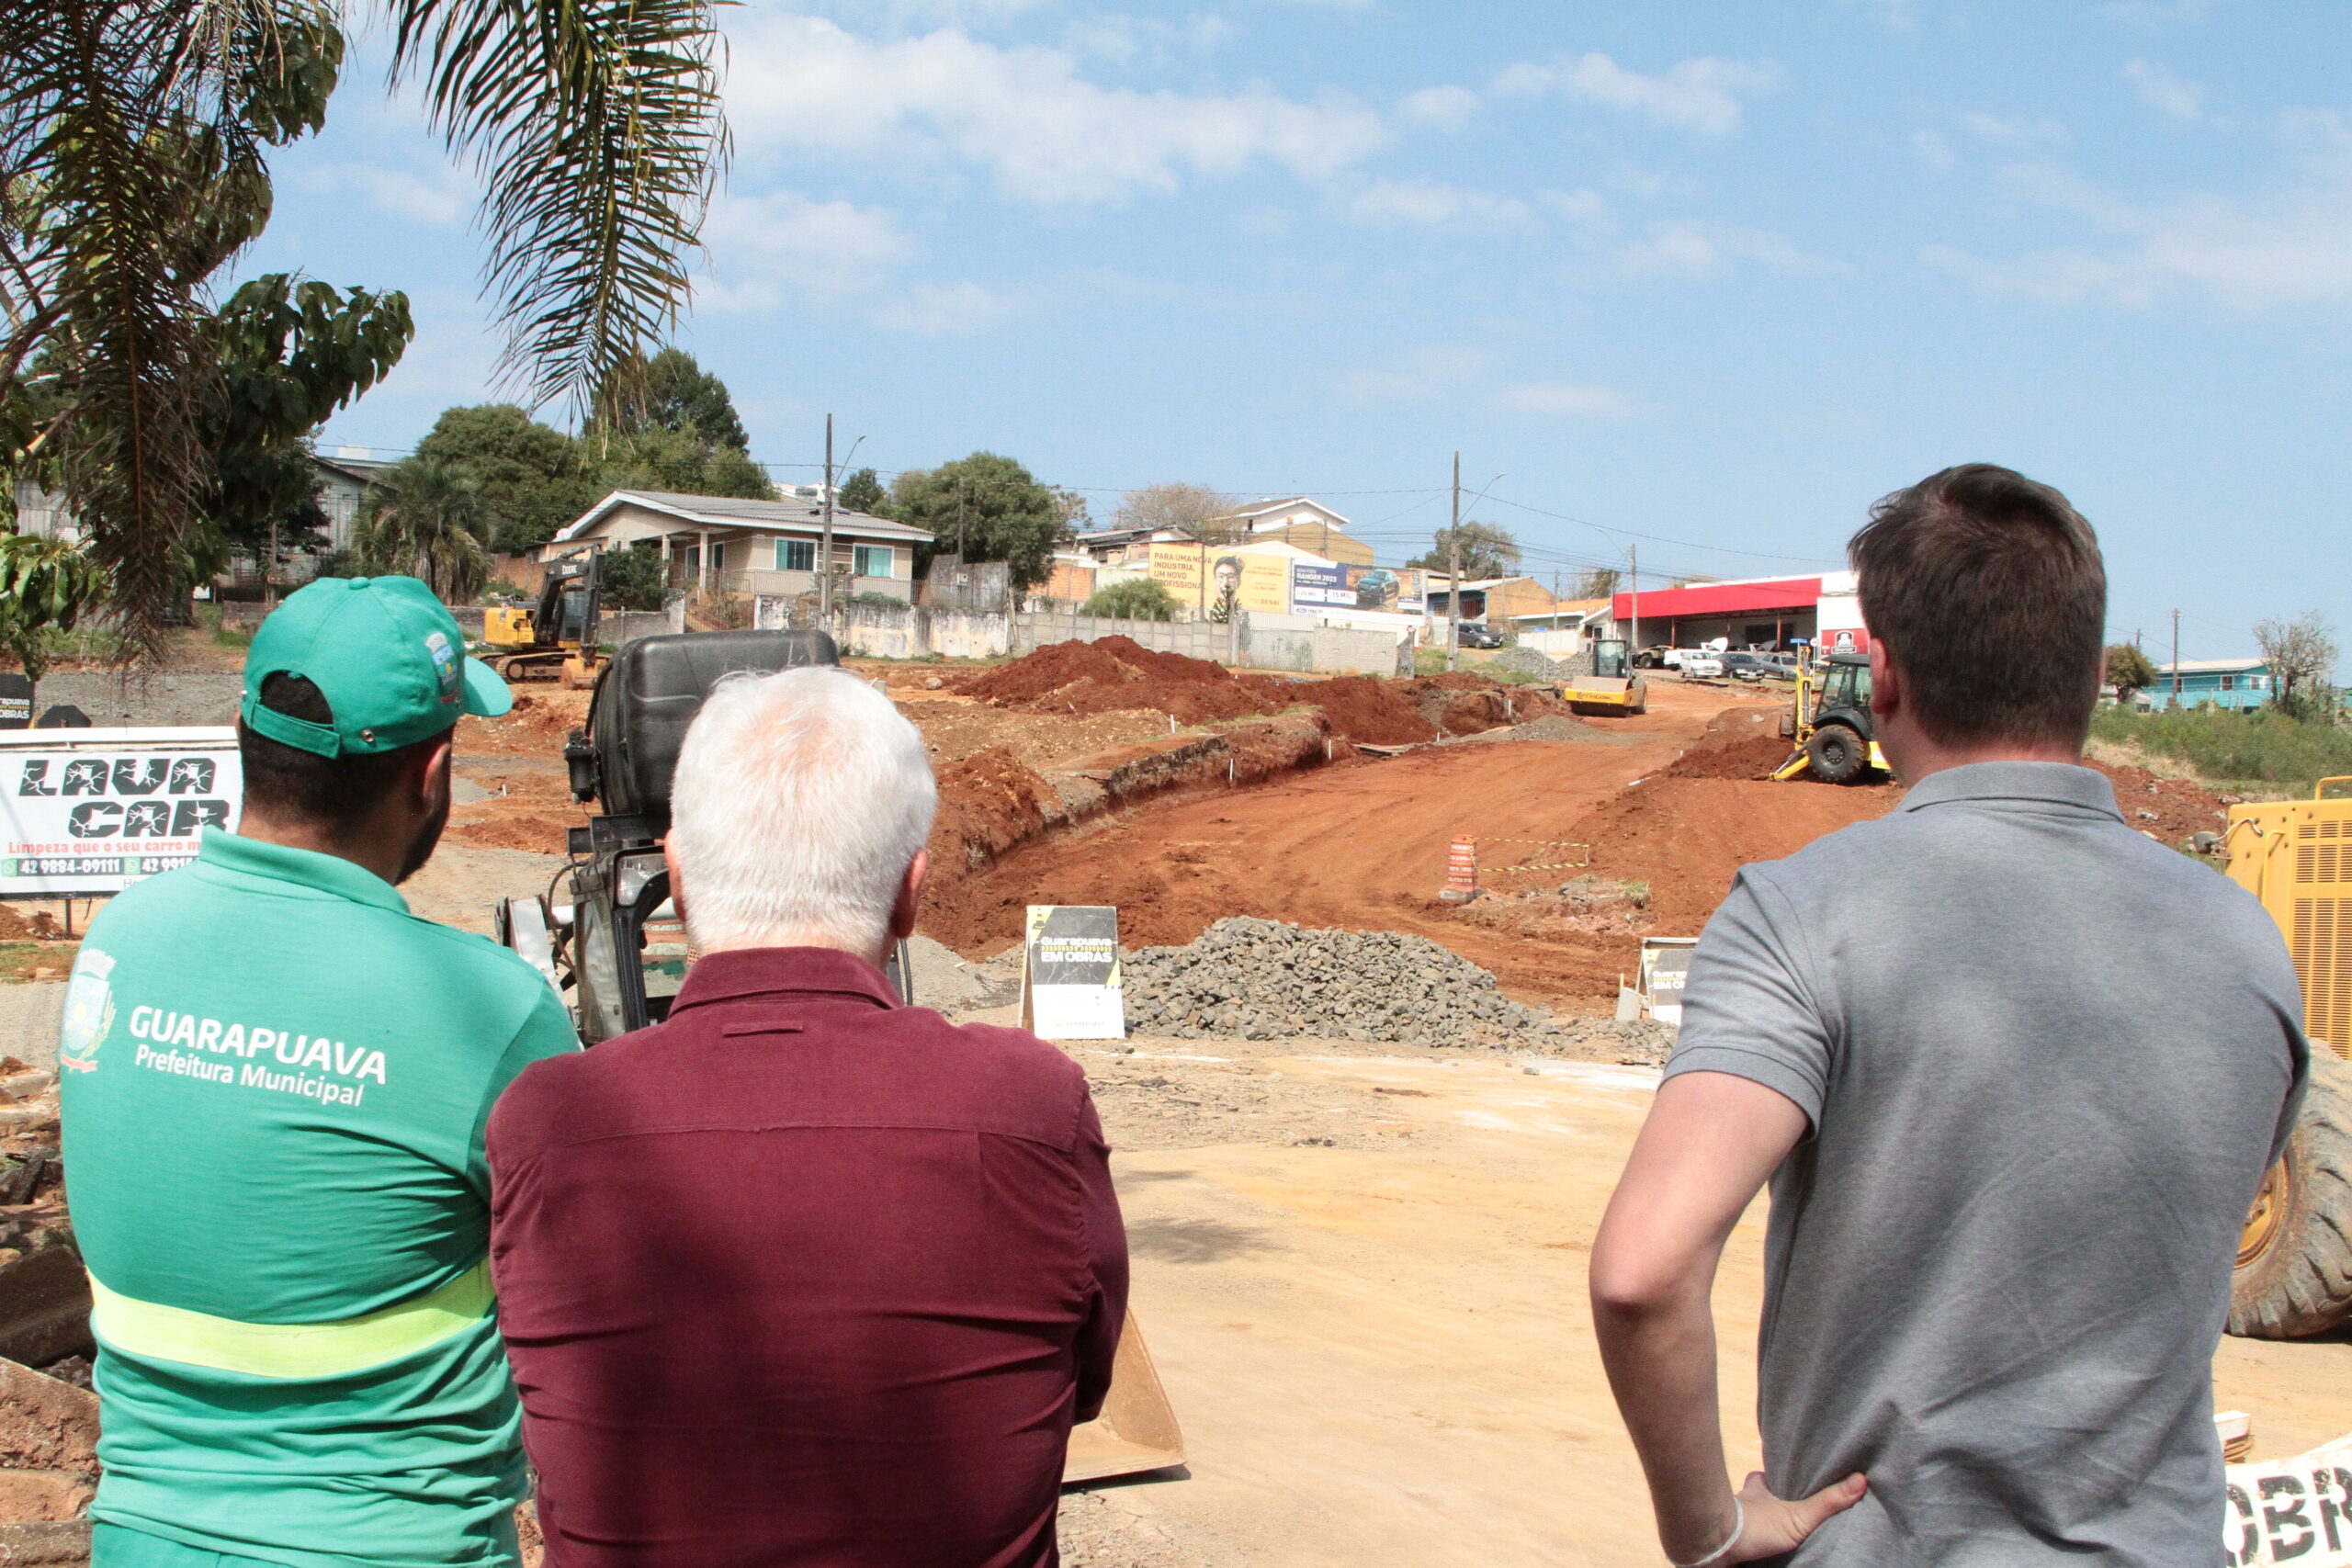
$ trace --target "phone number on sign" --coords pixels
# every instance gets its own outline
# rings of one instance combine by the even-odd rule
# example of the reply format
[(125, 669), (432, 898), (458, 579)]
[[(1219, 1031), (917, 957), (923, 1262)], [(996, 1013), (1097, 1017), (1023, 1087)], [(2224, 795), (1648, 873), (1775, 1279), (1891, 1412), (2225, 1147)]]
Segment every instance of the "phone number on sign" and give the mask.
[(0, 859), (0, 879), (31, 877), (80, 876), (146, 876), (187, 864), (196, 858), (193, 854), (171, 856), (70, 856)]

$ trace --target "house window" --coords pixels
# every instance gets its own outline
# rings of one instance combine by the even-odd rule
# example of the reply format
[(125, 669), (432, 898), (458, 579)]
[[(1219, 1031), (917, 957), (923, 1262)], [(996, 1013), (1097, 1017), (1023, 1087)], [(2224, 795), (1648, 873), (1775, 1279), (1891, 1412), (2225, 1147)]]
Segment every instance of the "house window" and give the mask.
[(727, 546), (723, 543), (713, 543), (710, 547), (710, 570), (714, 575), (726, 570)]
[(2225, 692), (2233, 691), (2235, 687), (2235, 680), (2233, 676), (2225, 673), (2220, 680), (2220, 689)]
[(886, 578), (893, 576), (894, 552), (891, 547), (854, 546), (853, 549), (853, 576)]
[(677, 558), (682, 561), (684, 574), (689, 577), (699, 577), (699, 546), (687, 546), (677, 553)]
[(816, 544), (811, 540), (780, 538), (775, 541), (775, 570), (787, 571), (814, 572)]

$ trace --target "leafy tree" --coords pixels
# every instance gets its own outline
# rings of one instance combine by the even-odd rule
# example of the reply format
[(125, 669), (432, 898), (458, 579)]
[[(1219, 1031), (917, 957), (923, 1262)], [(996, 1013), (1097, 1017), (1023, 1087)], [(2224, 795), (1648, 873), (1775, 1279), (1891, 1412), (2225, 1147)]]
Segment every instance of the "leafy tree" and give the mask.
[(1183, 481), (1164, 481), (1125, 493), (1114, 515), (1114, 527), (1172, 531), (1180, 538), (1208, 544), (1226, 543), (1241, 536), (1247, 526), (1231, 513), (1235, 499), (1207, 486)]
[(724, 383), (716, 375), (703, 371), (691, 355), (674, 347), (665, 347), (650, 360), (631, 358), (607, 377), (597, 398), (600, 421), (616, 434), (655, 431), (686, 434), (712, 446), (748, 452), (748, 438)]
[(1449, 526), (1437, 529), (1430, 551), (1406, 563), (1408, 567), (1446, 572), (1453, 570), (1453, 548), (1458, 539), (1460, 553), (1459, 570), (1464, 581), (1505, 578), (1517, 574), (1521, 552), (1514, 535), (1500, 526), (1468, 521), (1456, 528)]
[(1047, 579), (1053, 552), (1069, 538), (1069, 527), (1061, 500), (1014, 459), (982, 450), (929, 470), (901, 472), (892, 485), (889, 516), (933, 532), (935, 550), (953, 550), (969, 561), (1005, 560), (1016, 593)]
[(355, 540), (356, 550), (370, 573), (409, 574), (424, 580), (446, 602), (460, 602), (479, 592), (487, 575), (488, 558), (481, 539), (481, 509), (477, 483), (463, 465), (414, 455), (381, 473), (370, 488)]
[(594, 434), (581, 441), (582, 459), (590, 459), (600, 444), (605, 450), (594, 458), (596, 497), (623, 489), (767, 500), (775, 500), (775, 489), (763, 469), (741, 449), (712, 445), (686, 432), (649, 429), (627, 435), (616, 435), (601, 444)]
[(604, 552), (600, 564), (603, 602), (611, 608), (621, 610), (657, 611), (665, 605), (670, 587), (668, 565), (651, 545), (634, 545)]
[(1167, 622), (1174, 619), (1180, 605), (1165, 586), (1149, 578), (1132, 578), (1098, 589), (1084, 604), (1080, 611), (1084, 615)]
[(9, 533), (0, 535), (0, 645), (15, 659), (27, 677), (38, 683), (48, 668), (41, 635), (48, 630), (70, 631), (84, 610), (102, 597), (105, 588), (104, 572), (84, 549), (54, 538)]
[(416, 448), (416, 457), (461, 466), (472, 479), (483, 537), (497, 549), (516, 553), (547, 542), (557, 530), (577, 518), (609, 491), (584, 464), (577, 443), (569, 434), (536, 421), (514, 404), (487, 404), (446, 409)]
[(273, 273), (240, 287), (209, 324), (221, 375), (221, 396), (207, 416), (206, 445), (214, 456), (215, 492), (206, 509), (210, 542), (252, 549), (313, 542), (325, 519), (318, 505), (309, 435), (328, 416), (375, 384), (395, 366), (414, 334), (406, 295), (396, 291), (379, 295)]
[(839, 508), (871, 515), (878, 515), (876, 509), (888, 504), (888, 492), (880, 482), (876, 470), (870, 467), (858, 469), (840, 487), (836, 502)]
[[(4, 478), (51, 465), (85, 530), (131, 649), (151, 653), (186, 591), (199, 525), (220, 484), (207, 434), (224, 389), (206, 280), (266, 225), (271, 196), (263, 151), (318, 130), (339, 77), (345, 46), (339, 11), (312, 0), (19, 0), (0, 6), (0, 463)], [(451, 152), (469, 157), (481, 186), (486, 287), (506, 337), (503, 368), (526, 385), (533, 404), (567, 393), (584, 408), (607, 374), (666, 335), (686, 290), (686, 267), (725, 145), (717, 96), (715, 0), (458, 5), (452, 0), (385, 0), (394, 79), (410, 78)], [(25, 367), (46, 364), (47, 387), (35, 393)]]
[(1594, 568), (1582, 574), (1571, 597), (1581, 600), (1611, 598), (1618, 591), (1623, 575), (1615, 568)]
[(2159, 681), (2159, 671), (2137, 644), (2126, 642), (2109, 646), (2105, 652), (2105, 677), (2116, 689), (2118, 704), (2130, 707), (2137, 694), (2154, 685)]
[(2312, 611), (2291, 622), (2265, 620), (2255, 626), (2255, 635), (2275, 682), (2275, 705), (2292, 717), (2316, 721), (2333, 717), (2336, 693), (2329, 681), (2340, 656), (2330, 622), (2319, 611)]

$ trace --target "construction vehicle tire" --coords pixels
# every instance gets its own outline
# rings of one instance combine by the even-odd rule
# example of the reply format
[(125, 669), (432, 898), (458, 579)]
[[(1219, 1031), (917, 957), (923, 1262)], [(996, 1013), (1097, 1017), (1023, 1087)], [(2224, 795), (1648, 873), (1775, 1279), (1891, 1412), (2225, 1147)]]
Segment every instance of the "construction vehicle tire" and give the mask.
[(1869, 769), (1869, 746), (1860, 736), (1841, 724), (1829, 724), (1816, 729), (1808, 739), (1805, 747), (1812, 773), (1824, 782), (1839, 784), (1855, 782)]
[(2228, 1332), (2251, 1338), (2297, 1338), (2329, 1331), (2352, 1319), (2352, 1064), (2314, 1042), (2309, 1088), (2287, 1155), (2267, 1175), (2242, 1236), (2239, 1258), (2233, 1276)]

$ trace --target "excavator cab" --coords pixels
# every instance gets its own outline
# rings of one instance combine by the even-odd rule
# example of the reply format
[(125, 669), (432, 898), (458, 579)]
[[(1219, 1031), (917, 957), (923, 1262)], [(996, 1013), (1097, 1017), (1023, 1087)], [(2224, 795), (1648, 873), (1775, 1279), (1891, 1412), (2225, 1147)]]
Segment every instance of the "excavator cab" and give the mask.
[(537, 609), (499, 608), (485, 613), (484, 639), (491, 665), (509, 682), (560, 679), (574, 690), (593, 687), (603, 661), (597, 639), (601, 607), (601, 550), (591, 548), (547, 564)]

